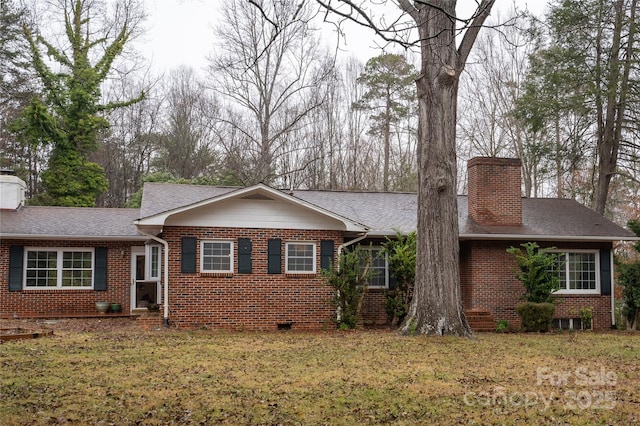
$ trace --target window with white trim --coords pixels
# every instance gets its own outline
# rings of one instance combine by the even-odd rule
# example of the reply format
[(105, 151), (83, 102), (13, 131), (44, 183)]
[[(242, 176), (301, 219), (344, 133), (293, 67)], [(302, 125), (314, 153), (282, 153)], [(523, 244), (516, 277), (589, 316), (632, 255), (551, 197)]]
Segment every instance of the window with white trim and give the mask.
[(362, 248), (371, 252), (371, 261), (370, 268), (372, 272), (369, 282), (369, 287), (380, 288), (388, 288), (389, 276), (387, 256), (383, 251), (381, 247), (364, 247)]
[(200, 267), (201, 272), (233, 272), (233, 242), (220, 240), (218, 241), (206, 240), (201, 242)]
[(29, 289), (52, 288), (80, 288), (93, 289), (94, 268), (94, 249), (60, 249), (38, 248), (26, 248), (24, 278), (25, 288)]
[(599, 255), (597, 250), (577, 250), (568, 252), (557, 252), (556, 269), (558, 272), (560, 280), (560, 288), (558, 293), (599, 293)]
[(316, 273), (316, 244), (308, 242), (286, 242), (286, 273)]

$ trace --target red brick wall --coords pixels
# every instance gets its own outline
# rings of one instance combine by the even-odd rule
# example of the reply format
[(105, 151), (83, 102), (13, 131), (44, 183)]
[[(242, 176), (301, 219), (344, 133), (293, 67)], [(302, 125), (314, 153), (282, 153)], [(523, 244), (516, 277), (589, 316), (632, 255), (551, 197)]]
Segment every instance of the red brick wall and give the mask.
[(468, 204), (469, 216), (476, 222), (482, 225), (520, 225), (522, 221), (521, 176), (521, 163), (519, 159), (477, 157), (468, 161)]
[[(511, 246), (518, 246), (522, 242), (514, 241), (464, 241), (461, 245), (461, 252), (466, 254), (461, 258), (467, 266), (461, 265), (461, 282), (463, 305), (465, 309), (489, 309), (496, 320), (508, 320), (511, 325), (517, 328), (520, 324), (520, 320), (515, 311), (515, 306), (522, 302), (521, 297), (525, 290), (522, 284), (515, 278), (513, 270), (515, 266), (512, 255), (507, 254), (506, 249)], [(594, 316), (593, 321), (593, 329), (605, 330), (611, 327), (611, 296), (589, 295), (559, 295), (556, 309), (555, 318), (580, 318), (579, 314), (571, 313), (572, 311), (579, 312), (580, 308), (589, 306), (593, 307)], [(584, 243), (568, 243), (557, 242), (540, 244), (547, 247), (555, 246), (559, 249), (592, 249), (611, 248), (608, 244)]]
[[(204, 327), (261, 330), (276, 330), (279, 324), (291, 324), (291, 329), (311, 329), (316, 330), (335, 327), (335, 310), (332, 306), (333, 291), (319, 274), (285, 274), (285, 243), (293, 241), (316, 242), (316, 270), (320, 272), (320, 241), (334, 239), (334, 259), (339, 245), (343, 242), (341, 231), (281, 230), (184, 227), (166, 227), (162, 236), (170, 244), (169, 257), (170, 282), (169, 287), (170, 324), (189, 328)], [(197, 270), (200, 270), (200, 239), (226, 239), (249, 238), (252, 242), (252, 274), (237, 274), (237, 261), (234, 260), (234, 274), (181, 273), (181, 237), (198, 237), (197, 252)], [(282, 239), (282, 274), (267, 274), (267, 241), (274, 238)]]
[[(142, 243), (120, 242), (48, 241), (1, 240), (0, 245), (0, 317), (8, 318), (15, 317), (22, 318), (77, 314), (96, 314), (95, 302), (101, 301), (121, 303), (124, 311), (128, 310), (130, 298), (130, 282), (131, 260), (130, 249), (132, 245), (140, 245)], [(11, 245), (20, 245), (26, 247), (43, 247), (56, 248), (79, 247), (85, 248), (100, 247), (108, 247), (107, 291), (54, 289), (8, 291), (9, 249)]]
[(362, 313), (362, 318), (364, 326), (376, 326), (388, 324), (388, 318), (385, 307), (386, 301), (385, 290), (378, 288), (369, 288), (365, 296)]

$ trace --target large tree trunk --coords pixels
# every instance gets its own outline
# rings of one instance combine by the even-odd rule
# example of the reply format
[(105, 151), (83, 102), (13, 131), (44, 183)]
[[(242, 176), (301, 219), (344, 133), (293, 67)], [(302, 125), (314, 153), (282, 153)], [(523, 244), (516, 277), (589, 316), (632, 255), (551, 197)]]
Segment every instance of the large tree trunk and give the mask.
[(450, 17), (455, 15), (455, 1), (440, 0), (430, 2), (431, 6), (423, 6), (412, 15), (416, 21), (421, 39), (421, 74), (416, 81), (419, 104), (418, 160), (418, 214), (416, 282), (410, 310), (401, 327), (401, 332), (407, 334), (417, 333), (431, 335), (451, 334), (461, 336), (471, 336), (471, 331), (462, 309), (460, 288), (459, 261), (459, 236), (456, 185), (457, 169), (455, 143), (458, 80), (475, 35), (470, 44), (463, 42), (460, 51), (456, 48), (454, 22)]

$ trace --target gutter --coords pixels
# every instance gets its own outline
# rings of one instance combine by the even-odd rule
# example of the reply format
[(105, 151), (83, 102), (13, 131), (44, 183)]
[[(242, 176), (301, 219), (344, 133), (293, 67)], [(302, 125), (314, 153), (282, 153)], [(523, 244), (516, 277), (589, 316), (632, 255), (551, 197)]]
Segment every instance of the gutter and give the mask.
[(459, 234), (459, 241), (468, 240), (518, 240), (541, 241), (572, 241), (595, 242), (630, 241), (640, 241), (640, 237), (632, 236), (587, 236), (565, 235), (546, 235), (524, 234)]
[[(338, 246), (338, 260), (340, 257), (342, 252), (344, 248), (356, 243), (366, 238), (369, 234), (368, 232), (365, 232), (356, 238), (342, 244)], [(340, 266), (339, 259), (337, 267), (339, 270), (339, 264)]]
[(169, 317), (168, 319), (169, 311), (169, 294), (168, 290), (169, 280), (169, 245), (167, 241), (160, 238), (154, 235), (146, 233), (138, 228), (141, 233), (147, 237), (163, 245), (164, 250), (163, 273), (163, 326), (167, 328), (169, 327)]

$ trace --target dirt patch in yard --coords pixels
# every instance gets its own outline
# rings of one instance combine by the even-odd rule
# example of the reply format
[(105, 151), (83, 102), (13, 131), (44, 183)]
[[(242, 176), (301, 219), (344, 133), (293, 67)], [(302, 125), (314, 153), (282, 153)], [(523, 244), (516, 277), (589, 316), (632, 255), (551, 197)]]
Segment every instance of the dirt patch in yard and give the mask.
[(83, 332), (144, 332), (145, 330), (141, 324), (135, 319), (125, 317), (121, 318), (84, 318), (62, 319), (22, 319), (0, 320), (0, 329), (12, 329), (52, 331), (56, 334), (74, 333)]

